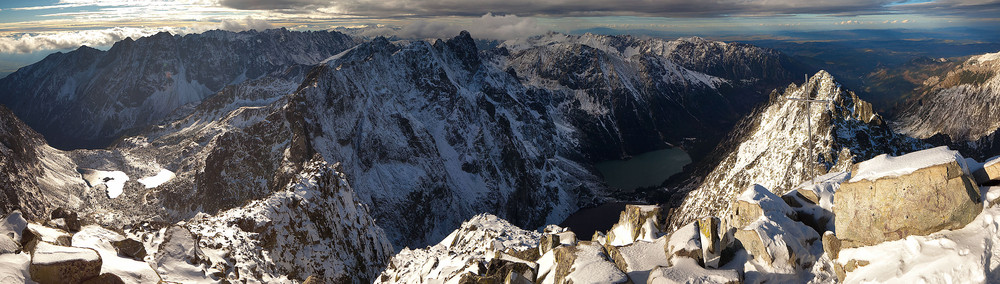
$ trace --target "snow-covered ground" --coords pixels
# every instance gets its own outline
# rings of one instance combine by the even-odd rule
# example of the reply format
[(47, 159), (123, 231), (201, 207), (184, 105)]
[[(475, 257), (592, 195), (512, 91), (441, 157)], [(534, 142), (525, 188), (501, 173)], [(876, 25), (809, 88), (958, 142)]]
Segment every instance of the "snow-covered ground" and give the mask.
[(123, 193), (123, 189), (125, 184), (129, 179), (128, 175), (121, 171), (106, 171), (91, 169), (79, 169), (85, 181), (86, 180), (89, 186), (94, 187), (98, 185), (106, 185), (107, 194), (109, 198), (116, 198)]
[(143, 184), (147, 188), (154, 188), (172, 179), (177, 176), (173, 172), (166, 169), (161, 169), (156, 175), (142, 178), (137, 181)]

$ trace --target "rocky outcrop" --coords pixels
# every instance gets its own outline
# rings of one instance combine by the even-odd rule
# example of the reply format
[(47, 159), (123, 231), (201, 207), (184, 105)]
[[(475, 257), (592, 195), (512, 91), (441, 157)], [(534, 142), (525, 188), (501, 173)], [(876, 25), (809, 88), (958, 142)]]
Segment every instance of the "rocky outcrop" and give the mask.
[[(853, 163), (869, 159), (882, 153), (899, 154), (927, 147), (925, 143), (895, 133), (885, 124), (881, 116), (873, 112), (870, 104), (862, 100), (853, 92), (845, 89), (828, 72), (820, 71), (802, 85), (791, 84), (782, 92), (775, 91), (768, 102), (745, 119), (715, 151), (719, 162), (706, 172), (704, 179), (692, 179), (681, 187), (681, 191), (690, 190), (677, 207), (671, 211), (667, 231), (678, 228), (703, 216), (728, 216), (735, 210), (733, 201), (745, 189), (757, 183), (779, 195), (783, 195), (812, 178), (829, 173), (847, 171)], [(814, 103), (804, 103), (800, 99), (818, 100)]]
[(962, 228), (982, 212), (982, 203), (979, 188), (969, 174), (964, 158), (959, 154), (942, 146), (897, 157), (880, 156), (857, 165), (849, 182), (842, 184), (836, 194), (837, 204), (833, 209), (836, 216), (836, 235), (845, 247), (867, 246), (904, 238), (911, 235), (927, 235), (941, 230)]
[(40, 242), (32, 254), (31, 264), (29, 269), (32, 280), (42, 284), (53, 283), (68, 283), (75, 284), (99, 276), (102, 264), (102, 260), (99, 254), (94, 249), (59, 246), (45, 242)]
[(301, 32), (282, 29), (263, 31), (230, 32), (219, 30), (181, 36), (162, 32), (155, 35), (136, 39), (128, 38), (118, 42), (106, 51), (84, 46), (66, 53), (57, 52), (34, 64), (24, 67), (0, 80), (0, 102), (8, 106), (28, 124), (47, 137), (51, 144), (60, 148), (103, 148), (127, 132), (143, 128), (159, 121), (186, 104), (198, 102), (230, 85), (284, 71), (295, 65), (313, 65), (354, 45), (355, 41), (348, 36), (335, 32)]
[(789, 215), (794, 215), (794, 211), (780, 198), (758, 184), (747, 189), (735, 202), (732, 223), (736, 227), (735, 238), (739, 240), (747, 251), (755, 260), (779, 271), (783, 270), (789, 272), (801, 270), (815, 261), (816, 256), (810, 253), (814, 245), (818, 245), (820, 237), (813, 229), (800, 222), (793, 220)]
[(620, 215), (619, 221), (608, 231), (605, 244), (619, 246), (630, 244), (638, 240), (651, 241), (659, 237), (662, 231), (662, 216), (660, 207), (655, 205), (626, 205), (625, 209)]

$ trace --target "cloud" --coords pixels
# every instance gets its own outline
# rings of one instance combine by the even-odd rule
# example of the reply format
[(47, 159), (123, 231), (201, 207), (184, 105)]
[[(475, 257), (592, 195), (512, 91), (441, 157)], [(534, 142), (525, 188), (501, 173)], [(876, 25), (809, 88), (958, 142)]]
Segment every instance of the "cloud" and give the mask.
[(392, 17), (478, 16), (489, 12), (527, 16), (604, 16), (627, 15), (683, 17), (705, 17), (743, 15), (810, 14), (867, 14), (885, 11), (887, 6), (900, 0), (850, 0), (828, 1), (800, 0), (704, 0), (700, 1), (680, 0), (620, 0), (616, 1), (596, 0), (481, 0), (477, 1), (457, 0), (344, 0), (337, 1), (319, 0), (282, 0), (274, 1), (252, 0), (220, 0), (222, 6), (238, 9), (265, 10), (279, 10), (316, 9), (320, 7), (331, 13), (355, 16)]
[(252, 29), (260, 31), (268, 29), (273, 28), (273, 25), (269, 23), (265, 20), (260, 19), (256, 19), (250, 16), (248, 16), (242, 20), (223, 20), (220, 24), (220, 29), (225, 30), (234, 31), (236, 32), (250, 30)]
[(916, 3), (896, 5), (891, 7), (894, 12), (925, 14), (940, 15), (956, 15), (968, 17), (981, 17), (996, 18), (1000, 13), (1000, 0), (936, 0), (931, 2)]
[(405, 38), (414, 38), (418, 39), (429, 38), (449, 38), (457, 34), (462, 30), (468, 30), (474, 38), (504, 40), (540, 34), (548, 31), (539, 26), (536, 20), (530, 17), (519, 17), (515, 15), (495, 15), (490, 12), (470, 22), (458, 24), (431, 20), (422, 20), (413, 22), (396, 31), (396, 35)]
[(179, 29), (175, 28), (112, 28), (99, 30), (67, 31), (0, 36), (0, 53), (29, 53), (41, 50), (56, 50), (75, 49), (82, 45), (92, 46), (109, 46), (116, 42), (129, 37), (134, 39), (155, 34), (159, 32), (169, 32), (173, 34), (184, 34), (204, 31), (184, 28)]

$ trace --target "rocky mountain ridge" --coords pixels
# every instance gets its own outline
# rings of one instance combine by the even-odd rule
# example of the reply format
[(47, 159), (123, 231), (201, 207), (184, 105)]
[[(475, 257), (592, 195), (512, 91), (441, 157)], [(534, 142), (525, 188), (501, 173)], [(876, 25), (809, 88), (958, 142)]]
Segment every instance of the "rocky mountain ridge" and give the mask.
[(281, 29), (263, 31), (249, 31), (237, 33), (216, 30), (198, 34), (175, 36), (165, 32), (135, 40), (128, 38), (118, 42), (106, 52), (85, 46), (67, 53), (55, 53), (37, 63), (24, 67), (0, 80), (0, 102), (11, 109), (30, 126), (47, 137), (51, 144), (61, 149), (102, 148), (123, 135), (133, 135), (146, 126), (157, 123), (182, 106), (196, 103), (230, 85), (284, 71), (294, 65), (313, 65), (356, 44), (352, 38), (336, 32), (298, 32)]

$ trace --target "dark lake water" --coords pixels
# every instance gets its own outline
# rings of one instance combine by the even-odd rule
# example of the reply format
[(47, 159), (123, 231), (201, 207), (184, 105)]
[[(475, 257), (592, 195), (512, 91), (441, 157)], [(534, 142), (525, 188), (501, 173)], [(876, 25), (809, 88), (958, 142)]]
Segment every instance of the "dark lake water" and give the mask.
[(673, 175), (681, 172), (684, 166), (692, 162), (690, 156), (680, 148), (662, 149), (637, 155), (627, 160), (615, 160), (600, 162), (595, 165), (598, 170), (604, 177), (606, 183), (611, 186), (620, 190), (630, 191), (638, 188), (655, 186), (659, 185)]

